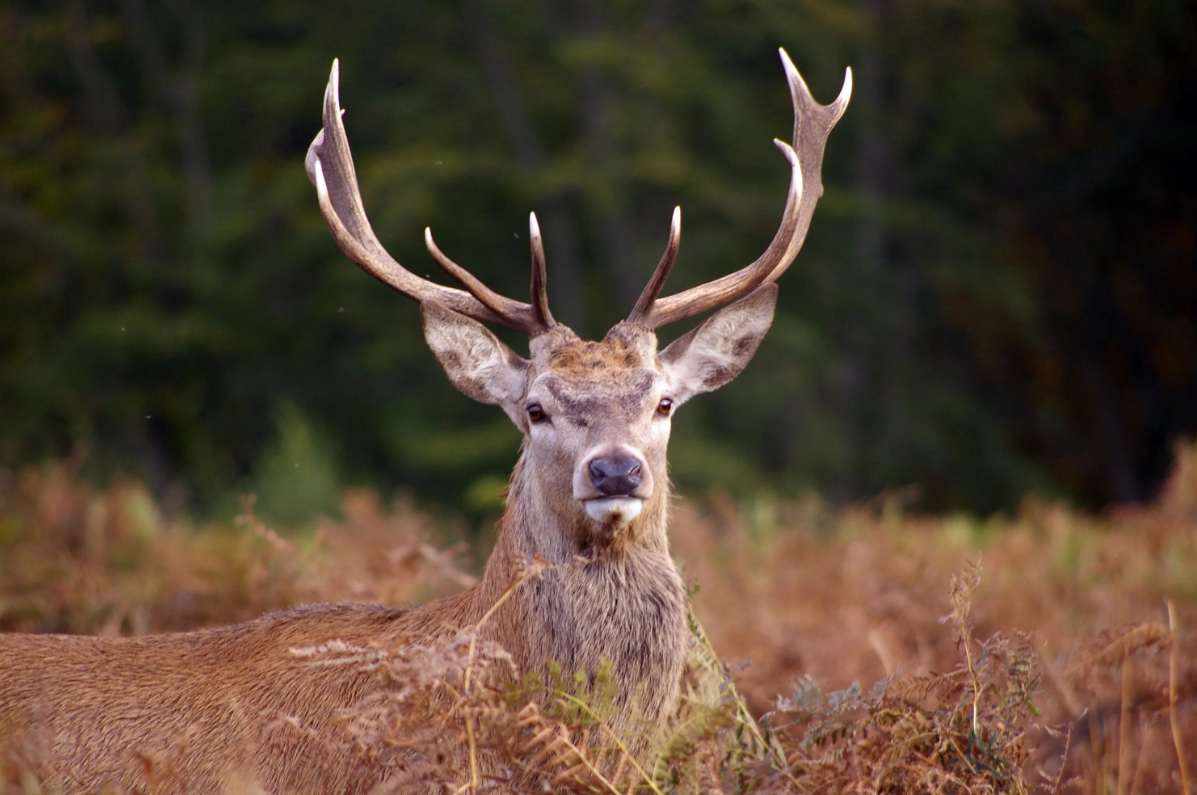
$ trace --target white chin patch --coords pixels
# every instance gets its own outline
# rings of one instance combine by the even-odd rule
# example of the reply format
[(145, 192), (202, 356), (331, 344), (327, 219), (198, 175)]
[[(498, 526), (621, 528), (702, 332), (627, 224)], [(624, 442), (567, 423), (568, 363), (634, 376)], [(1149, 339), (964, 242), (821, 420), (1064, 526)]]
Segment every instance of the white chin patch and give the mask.
[(631, 497), (606, 497), (587, 500), (584, 503), (587, 514), (595, 521), (604, 525), (615, 525), (629, 523), (638, 517), (643, 507), (643, 500)]

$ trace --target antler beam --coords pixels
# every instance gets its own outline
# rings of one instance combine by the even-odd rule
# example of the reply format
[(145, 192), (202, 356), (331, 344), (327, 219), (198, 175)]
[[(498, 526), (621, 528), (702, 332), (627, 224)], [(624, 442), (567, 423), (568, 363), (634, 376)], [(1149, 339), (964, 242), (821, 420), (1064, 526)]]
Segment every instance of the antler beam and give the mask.
[(430, 230), (426, 230), (426, 243), (435, 260), (467, 290), (450, 288), (416, 276), (393, 259), (378, 240), (365, 213), (343, 122), (339, 98), (339, 62), (334, 60), (324, 98), (323, 128), (311, 144), (305, 160), (306, 173), (316, 187), (322, 213), (337, 244), (359, 266), (394, 289), (418, 301), (435, 301), (457, 312), (481, 321), (499, 324), (532, 334), (538, 333), (554, 325), (546, 300), (543, 250), (534, 215), (530, 223), (533, 233), (533, 303), (522, 303), (495, 293), (470, 273), (447, 258), (434, 244)]
[(816, 204), (823, 192), (821, 173), (824, 150), (828, 136), (846, 110), (852, 90), (852, 72), (847, 69), (841, 92), (834, 102), (826, 106), (817, 103), (786, 52), (783, 48), (779, 52), (788, 80), (795, 117), (792, 146), (775, 138), (775, 143), (791, 163), (791, 181), (781, 224), (766, 251), (751, 265), (721, 278), (665, 298), (657, 298), (676, 254), (680, 229), (680, 214), (676, 209), (667, 251), (627, 320), (649, 328), (657, 328), (732, 302), (746, 295), (763, 283), (775, 281), (789, 266), (803, 245)]

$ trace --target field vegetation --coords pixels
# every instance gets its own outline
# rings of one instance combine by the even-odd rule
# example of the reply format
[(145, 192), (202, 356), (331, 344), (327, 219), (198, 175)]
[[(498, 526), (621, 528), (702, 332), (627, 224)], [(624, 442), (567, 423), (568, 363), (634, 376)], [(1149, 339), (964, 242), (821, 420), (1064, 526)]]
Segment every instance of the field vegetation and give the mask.
[[(928, 518), (907, 513), (901, 491), (839, 511), (816, 500), (736, 502), (715, 492), (678, 501), (671, 530), (675, 552), (693, 592), (694, 644), (684, 700), (673, 720), (641, 744), (608, 727), (603, 675), (592, 686), (564, 671), (556, 680), (512, 683), (502, 649), (476, 641), (476, 626), (438, 649), (365, 649), (330, 643), (298, 652), (345, 666), (372, 665), (393, 687), (382, 700), (344, 706), (359, 739), (355, 748), (329, 748), (328, 753), (394, 754), (400, 738), (408, 761), (397, 791), (412, 783), (465, 783), (481, 791), (672, 792), (964, 792), (1193, 793), (1197, 748), (1197, 446), (1181, 446), (1170, 482), (1156, 504), (1093, 516), (1058, 505), (1027, 502), (1016, 516), (979, 521), (965, 517)], [(305, 533), (278, 532), (257, 519), (248, 496), (236, 521), (199, 527), (164, 513), (141, 484), (129, 481), (99, 492), (76, 481), (71, 463), (4, 474), (0, 484), (0, 630), (125, 634), (171, 631), (239, 621), (291, 605), (322, 600), (423, 601), (471, 584), (486, 549), (452, 541), (463, 529), (397, 498), (388, 505), (368, 490), (345, 493), (341, 520), (324, 519)], [(402, 708), (413, 690), (449, 688), (457, 706), (433, 725)], [(42, 791), (21, 748), (8, 748), (2, 780), (12, 793)], [(163, 792), (179, 790), (166, 765), (147, 760), (147, 779)], [(533, 562), (512, 587), (539, 573)]]

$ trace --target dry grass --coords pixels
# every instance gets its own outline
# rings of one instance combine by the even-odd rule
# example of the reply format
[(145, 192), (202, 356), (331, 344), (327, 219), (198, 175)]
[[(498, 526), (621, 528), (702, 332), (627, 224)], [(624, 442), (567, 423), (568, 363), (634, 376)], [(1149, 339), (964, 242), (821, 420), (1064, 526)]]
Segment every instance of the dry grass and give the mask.
[[(371, 668), (386, 685), (362, 703), (344, 705), (354, 728), (354, 748), (329, 748), (329, 753), (367, 754), (396, 767), (395, 792), (413, 785), (467, 784), (477, 790), (595, 792), (1070, 792), (1120, 795), (1194, 792), (1197, 727), (1197, 447), (1181, 447), (1172, 481), (1157, 505), (1091, 518), (1054, 505), (1028, 504), (1016, 519), (984, 522), (907, 516), (898, 493), (840, 513), (813, 503), (736, 506), (716, 495), (678, 506), (671, 534), (688, 580), (701, 586), (694, 598), (695, 642), (682, 705), (666, 727), (612, 727), (607, 677), (513, 681), (504, 650), (478, 640), (478, 626), (437, 648), (363, 649), (333, 643), (302, 651), (325, 664)], [(231, 525), (197, 529), (163, 519), (143, 488), (132, 483), (99, 493), (75, 483), (67, 466), (0, 478), (0, 630), (129, 634), (234, 622), (294, 603), (347, 597), (396, 603), (458, 590), (472, 581), (458, 555), (441, 551), (436, 524), (401, 502), (385, 510), (369, 493), (348, 493), (342, 523), (324, 522), (311, 538), (280, 538), (248, 511)], [(10, 767), (12, 791), (39, 791)], [(532, 561), (511, 588), (538, 574), (541, 564)], [(432, 702), (439, 706), (435, 723), (419, 717)]]
[[(904, 515), (899, 493), (841, 513), (830, 513), (816, 503), (735, 509), (725, 500), (712, 498), (706, 511), (683, 505), (674, 537), (688, 576), (702, 586), (693, 603), (720, 654), (731, 660), (752, 660), (737, 683), (755, 712), (766, 710), (784, 685), (807, 675), (827, 688), (949, 671), (959, 664), (961, 648), (939, 619), (951, 609), (946, 582), (972, 560), (984, 560), (983, 580), (973, 593), (971, 611), (977, 638), (1012, 632), (1026, 633), (1043, 685), (1033, 700), (1042, 717), (1026, 721), (1026, 786), (1091, 793), (1196, 792), (1197, 728), (1197, 446), (1181, 446), (1172, 478), (1156, 506), (1118, 510), (1100, 518), (1077, 514), (1060, 506), (1028, 503), (1016, 519), (981, 522), (962, 517), (939, 519)], [(1187, 753), (1183, 773), (1178, 748)]]

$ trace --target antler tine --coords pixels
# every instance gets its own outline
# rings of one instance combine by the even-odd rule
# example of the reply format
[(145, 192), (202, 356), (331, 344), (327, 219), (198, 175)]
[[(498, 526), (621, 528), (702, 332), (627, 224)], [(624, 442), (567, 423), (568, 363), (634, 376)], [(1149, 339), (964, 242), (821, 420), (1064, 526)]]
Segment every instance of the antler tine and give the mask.
[(821, 176), (823, 155), (828, 135), (846, 110), (852, 90), (852, 72), (847, 68), (841, 94), (827, 107), (816, 102), (785, 50), (781, 49), (780, 54), (789, 84), (795, 118), (792, 146), (780, 140), (774, 142), (791, 163), (791, 181), (781, 223), (777, 232), (764, 253), (752, 264), (736, 272), (683, 292), (653, 301), (647, 308), (640, 306), (643, 296), (633, 311), (638, 323), (649, 328), (656, 328), (734, 301), (748, 294), (762, 283), (774, 281), (788, 268), (804, 242), (816, 204), (823, 191)]
[(334, 60), (324, 98), (323, 127), (309, 148), (305, 161), (305, 168), (310, 179), (316, 187), (321, 210), (336, 242), (346, 255), (366, 271), (396, 290), (418, 301), (433, 300), (455, 311), (481, 321), (503, 325), (530, 333), (543, 330), (531, 306), (498, 295), (435, 249), (428, 232), (425, 238), (439, 263), (471, 292), (443, 286), (416, 276), (393, 259), (378, 240), (364, 211), (352, 158), (342, 120), (342, 111), (339, 101), (339, 61)]
[(492, 290), (466, 269), (456, 263), (444, 254), (435, 243), (430, 227), (425, 228), (425, 242), (427, 250), (439, 266), (462, 285), (478, 301), (497, 315), (511, 318), (519, 321), (522, 325), (516, 325), (511, 322), (505, 324), (532, 334), (544, 329), (533, 319), (533, 323), (525, 328), (522, 317), (535, 308), (504, 296)]
[(654, 304), (675, 262), (680, 244), (681, 224), (681, 209), (678, 205), (673, 211), (667, 247), (652, 276), (627, 319), (629, 323), (641, 323), (641, 318)]
[(537, 322), (545, 329), (555, 326), (556, 322), (550, 311), (547, 293), (547, 282), (546, 263), (541, 233), (536, 215), (533, 211), (529, 217), (529, 226), (532, 262), (531, 284), (530, 289), (531, 303)]

